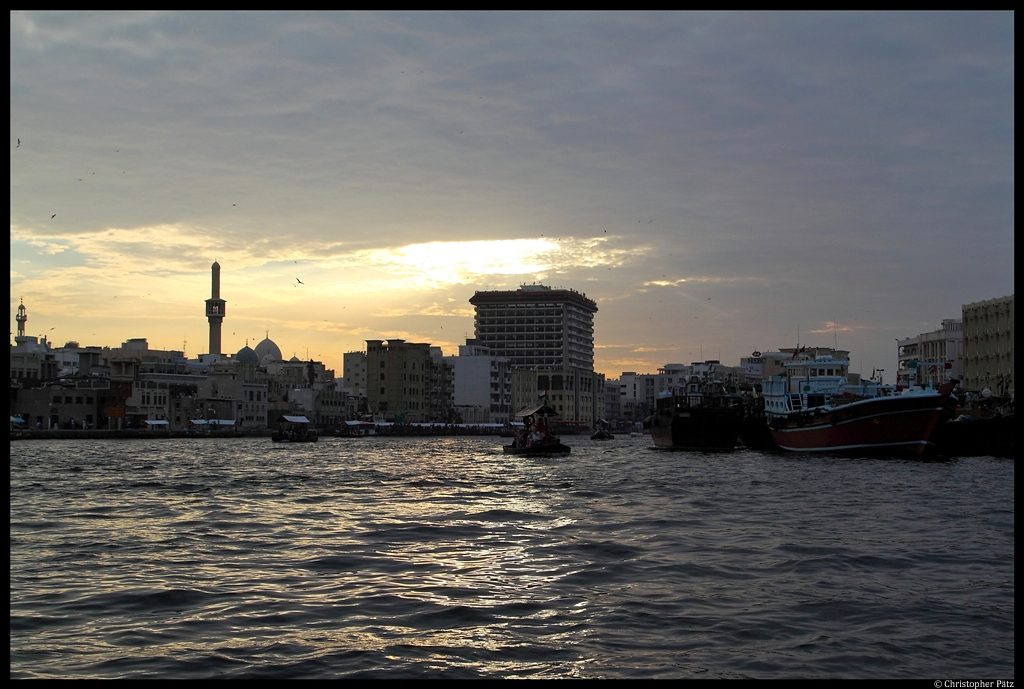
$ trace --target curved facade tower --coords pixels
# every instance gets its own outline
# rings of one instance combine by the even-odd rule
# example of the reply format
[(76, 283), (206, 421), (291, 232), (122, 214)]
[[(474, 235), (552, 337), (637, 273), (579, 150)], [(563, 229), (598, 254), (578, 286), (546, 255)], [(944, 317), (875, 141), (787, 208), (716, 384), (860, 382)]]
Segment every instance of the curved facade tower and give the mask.
[(209, 346), (209, 353), (221, 354), (221, 328), (225, 313), (225, 301), (220, 298), (220, 265), (215, 261), (212, 265), (212, 293), (211, 298), (206, 300), (206, 314), (210, 325)]

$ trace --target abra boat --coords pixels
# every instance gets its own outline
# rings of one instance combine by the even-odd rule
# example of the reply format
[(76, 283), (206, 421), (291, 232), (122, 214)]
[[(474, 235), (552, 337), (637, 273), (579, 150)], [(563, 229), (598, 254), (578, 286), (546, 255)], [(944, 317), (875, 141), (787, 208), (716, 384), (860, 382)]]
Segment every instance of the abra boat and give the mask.
[(273, 443), (306, 443), (318, 441), (318, 436), (316, 432), (309, 428), (309, 420), (304, 416), (298, 416), (282, 415), (280, 423), (280, 428), (273, 433), (271, 437)]
[(764, 381), (765, 414), (771, 435), (781, 450), (796, 452), (835, 452), (861, 454), (905, 454), (920, 456), (934, 452), (936, 432), (942, 422), (949, 417), (957, 399), (951, 395), (956, 382), (947, 383), (938, 389), (902, 389), (873, 382), (850, 383), (846, 377), (850, 361), (826, 356), (798, 358), (784, 364), (785, 374)]
[(722, 381), (691, 375), (686, 384), (662, 392), (656, 401), (656, 410), (650, 421), (651, 437), (658, 449), (710, 451), (732, 451), (735, 447), (744, 415), (744, 403), (741, 394), (727, 391)]
[(524, 423), (523, 430), (517, 433), (511, 445), (502, 446), (505, 454), (522, 455), (566, 455), (571, 452), (571, 448), (561, 442), (558, 437), (550, 432), (549, 420), (559, 415), (555, 410), (542, 401), (532, 407), (521, 409), (515, 416), (522, 418)]

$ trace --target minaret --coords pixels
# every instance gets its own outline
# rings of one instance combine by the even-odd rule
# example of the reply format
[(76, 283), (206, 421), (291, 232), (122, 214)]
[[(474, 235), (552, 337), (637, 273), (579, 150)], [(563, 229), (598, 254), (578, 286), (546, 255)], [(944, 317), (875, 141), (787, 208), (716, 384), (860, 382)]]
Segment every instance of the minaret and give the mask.
[(18, 337), (21, 338), (25, 336), (25, 324), (27, 320), (27, 316), (25, 307), (23, 303), (23, 297), (18, 309), (18, 313), (16, 317), (18, 324)]
[(206, 300), (206, 314), (210, 325), (209, 348), (209, 354), (221, 354), (221, 327), (225, 312), (225, 301), (220, 298), (220, 265), (215, 261), (212, 265), (212, 294), (210, 299)]

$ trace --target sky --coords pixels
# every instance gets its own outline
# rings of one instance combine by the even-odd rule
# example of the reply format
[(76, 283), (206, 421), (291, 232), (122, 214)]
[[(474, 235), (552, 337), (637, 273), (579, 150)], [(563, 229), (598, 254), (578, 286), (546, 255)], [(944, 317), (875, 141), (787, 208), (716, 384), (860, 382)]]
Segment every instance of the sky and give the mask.
[(943, 318), (960, 318), (962, 305), (1014, 293), (1014, 13), (868, 13), (533, 13), (98, 13), (11, 12), (10, 331), (22, 298), (28, 311), (27, 334), (88, 345), (116, 346), (133, 337), (193, 357), (210, 349), (204, 300), (210, 297), (212, 262), (220, 263), (224, 353), (271, 336), (286, 357), (315, 358), (341, 374), (343, 353), (365, 349), (365, 340), (396, 338), (439, 345), (447, 356), (473, 336), (472, 295), (479, 290), (511, 289), (534, 283), (574, 289), (595, 300), (595, 369), (609, 377), (711, 358), (736, 366), (743, 355), (802, 344), (851, 350), (851, 371), (896, 370), (896, 340), (939, 329)]

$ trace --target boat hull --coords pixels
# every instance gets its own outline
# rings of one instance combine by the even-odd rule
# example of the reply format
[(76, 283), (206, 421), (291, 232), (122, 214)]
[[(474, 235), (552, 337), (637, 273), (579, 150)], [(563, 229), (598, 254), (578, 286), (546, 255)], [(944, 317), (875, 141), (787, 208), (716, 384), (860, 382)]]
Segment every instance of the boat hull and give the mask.
[(933, 452), (935, 448), (934, 435), (947, 412), (945, 408), (946, 397), (938, 395), (909, 395), (877, 398), (865, 400), (834, 408), (819, 408), (772, 418), (769, 423), (772, 437), (782, 450), (796, 452), (880, 453), (907, 454), (919, 456)]
[(532, 456), (551, 455), (568, 455), (571, 451), (570, 447), (559, 442), (556, 443), (537, 445), (526, 447), (503, 446), (503, 450), (505, 454)]
[(271, 436), (272, 442), (277, 443), (307, 443), (312, 442), (314, 443), (318, 441), (319, 437), (315, 435), (304, 437), (292, 437), (284, 436), (276, 433)]
[(700, 451), (730, 451), (735, 448), (741, 427), (742, 415), (734, 408), (710, 408), (695, 407), (668, 414), (660, 411), (651, 421), (651, 435), (656, 447), (663, 449), (693, 450)]

